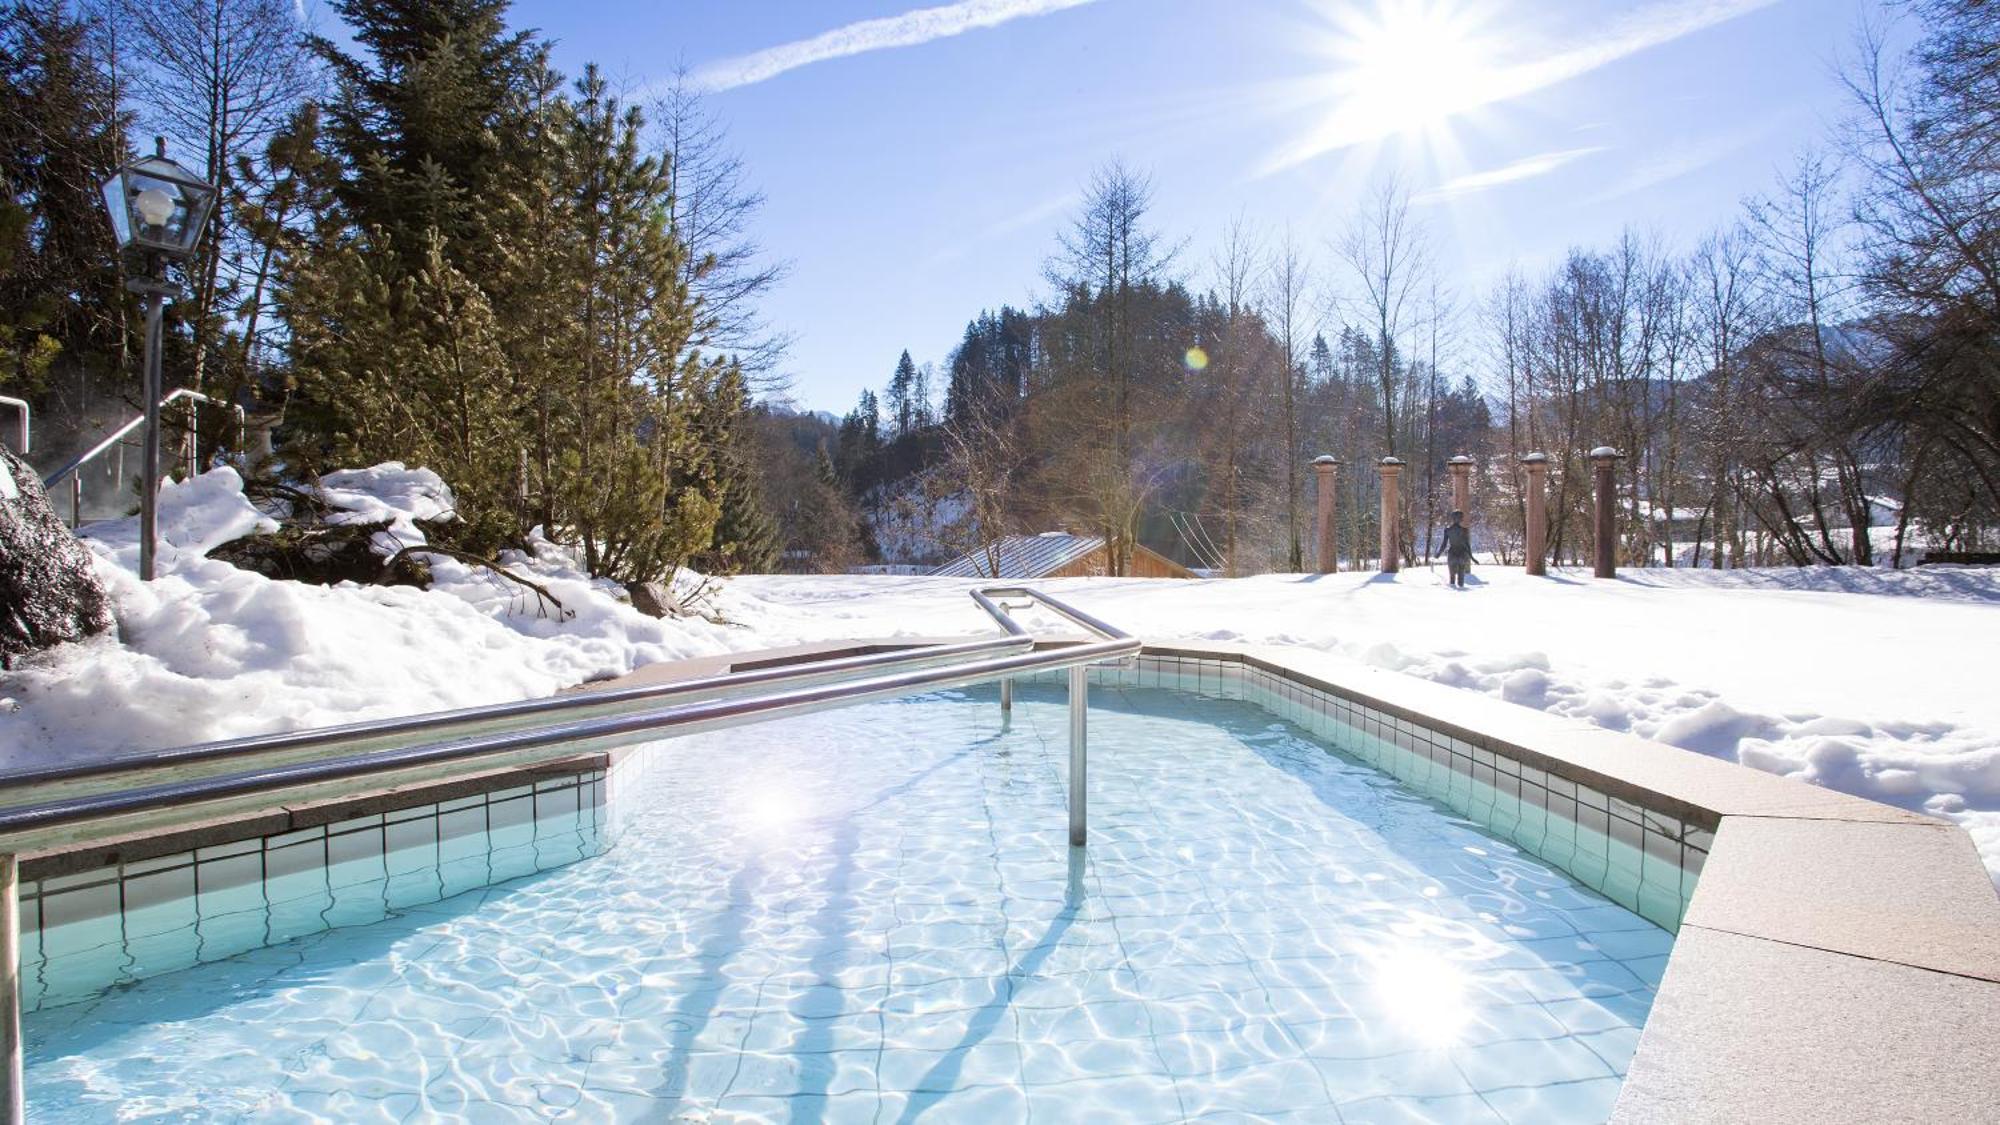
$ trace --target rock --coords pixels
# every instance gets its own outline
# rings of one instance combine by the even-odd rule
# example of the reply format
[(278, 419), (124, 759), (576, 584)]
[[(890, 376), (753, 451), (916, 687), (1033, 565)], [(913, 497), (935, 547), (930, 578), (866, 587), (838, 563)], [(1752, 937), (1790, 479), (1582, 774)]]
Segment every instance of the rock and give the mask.
[(385, 560), (371, 545), (374, 535), (390, 526), (391, 520), (373, 522), (314, 526), (284, 525), (276, 532), (240, 537), (217, 546), (206, 556), (276, 579), (328, 585), (344, 581), (366, 584), (429, 586), (430, 568), (413, 558), (403, 557), (385, 568)]
[(96, 574), (92, 554), (58, 518), (35, 471), (5, 447), (0, 447), (0, 658), (6, 659), (108, 630), (113, 624), (106, 593)]
[(659, 582), (633, 582), (625, 584), (633, 609), (643, 614), (657, 618), (678, 618), (685, 615), (678, 601), (666, 585)]

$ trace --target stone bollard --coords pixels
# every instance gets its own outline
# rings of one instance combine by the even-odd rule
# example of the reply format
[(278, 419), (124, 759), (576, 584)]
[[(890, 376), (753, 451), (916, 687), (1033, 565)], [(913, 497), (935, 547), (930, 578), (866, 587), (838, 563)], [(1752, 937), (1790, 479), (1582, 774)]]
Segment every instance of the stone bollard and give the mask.
[(1594, 576), (1598, 578), (1615, 578), (1617, 558), (1616, 486), (1614, 475), (1616, 463), (1624, 456), (1617, 450), (1608, 446), (1601, 446), (1589, 451), (1595, 475), (1595, 563)]
[(1525, 528), (1525, 569), (1527, 574), (1534, 576), (1546, 575), (1547, 512), (1546, 507), (1549, 458), (1545, 453), (1536, 452), (1522, 456), (1521, 462), (1527, 472)]
[(1470, 528), (1472, 521), (1470, 507), (1470, 477), (1474, 462), (1470, 456), (1461, 454), (1450, 459), (1447, 463), (1451, 478), (1453, 501), (1453, 510), (1463, 513), (1465, 525)]
[(1400, 568), (1400, 507), (1398, 479), (1405, 463), (1397, 458), (1390, 456), (1382, 459), (1378, 467), (1381, 478), (1381, 548), (1380, 573), (1397, 573)]
[(1335, 514), (1338, 461), (1330, 455), (1321, 455), (1311, 462), (1316, 479), (1317, 523), (1317, 570), (1321, 574), (1337, 572), (1337, 548)]

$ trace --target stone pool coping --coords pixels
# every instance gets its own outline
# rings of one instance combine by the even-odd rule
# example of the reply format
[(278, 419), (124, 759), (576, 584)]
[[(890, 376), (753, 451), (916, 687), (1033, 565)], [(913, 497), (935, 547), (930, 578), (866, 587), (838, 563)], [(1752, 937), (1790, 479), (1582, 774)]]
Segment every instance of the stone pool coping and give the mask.
[(1970, 1120), (2000, 1111), (2000, 899), (1966, 832), (1948, 822), (1465, 691), (1300, 648), (1210, 642), (1147, 644), (1143, 654), (1234, 660), (1397, 714), (1653, 809), (1716, 825), (1715, 836), (1612, 1118), (1617, 1122)]

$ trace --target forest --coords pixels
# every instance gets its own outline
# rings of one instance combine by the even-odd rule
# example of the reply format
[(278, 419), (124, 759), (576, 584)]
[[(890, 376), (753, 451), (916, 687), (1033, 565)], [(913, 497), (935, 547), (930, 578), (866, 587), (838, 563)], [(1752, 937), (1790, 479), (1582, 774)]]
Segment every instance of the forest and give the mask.
[(630, 102), (595, 72), (556, 74), (545, 40), (509, 27), (501, 0), (334, 0), (354, 47), (310, 34), (285, 0), (172, 0), (128, 8), (38, 1), (6, 6), (0, 45), (9, 74), (0, 145), (8, 191), (0, 226), (0, 393), (24, 396), (71, 433), (135, 404), (134, 300), (123, 292), (94, 186), (149, 130), (163, 133), (226, 193), (170, 326), (169, 383), (217, 391), (271, 422), (287, 469), (305, 472), (392, 459), (436, 467), (460, 497), (462, 546), (489, 553), (541, 527), (605, 577), (647, 581), (683, 564), (712, 572), (936, 563), (1005, 535), (1066, 529), (1105, 536), (1115, 574), (1139, 543), (1219, 575), (1310, 568), (1314, 456), (1336, 457), (1341, 565), (1367, 567), (1379, 552), (1377, 463), (1404, 460), (1402, 558), (1430, 558), (1450, 504), (1445, 461), (1475, 459), (1472, 523), (1480, 549), (1504, 564), (1522, 558), (1524, 454), (1550, 456), (1550, 551), (1558, 562), (1592, 557), (1588, 449), (1619, 449), (1618, 555), (1627, 566), (1909, 565), (1923, 555), (2000, 549), (2000, 32), (1979, 0), (1911, 0), (1913, 42), (1864, 37), (1841, 65), (1850, 111), (1703, 237), (1677, 245), (1635, 220), (1619, 238), (1477, 287), (1451, 274), (1419, 187), (1382, 177), (1342, 216), (1237, 216), (1200, 241), (1154, 222), (1155, 179), (1116, 158), (1101, 165), (1049, 247), (1039, 290), (968, 311), (961, 343), (937, 363), (881, 357), (887, 380), (840, 419), (799, 409), (785, 396), (785, 337), (758, 310), (785, 270), (753, 237), (759, 197), (704, 96), (684, 86)]
[(924, 560), (973, 549), (1003, 534), (1088, 529), (1113, 543), (1113, 570), (1135, 541), (1221, 575), (1303, 570), (1312, 563), (1312, 457), (1338, 458), (1337, 540), (1344, 565), (1368, 566), (1379, 554), (1379, 460), (1402, 459), (1403, 560), (1432, 557), (1451, 502), (1445, 461), (1475, 459), (1472, 523), (1481, 548), (1503, 563), (1521, 561), (1526, 453), (1550, 456), (1548, 547), (1559, 562), (1593, 556), (1588, 449), (1619, 449), (1619, 559), (1628, 566), (1910, 565), (1921, 548), (1945, 557), (2000, 548), (2000, 29), (1978, 3), (1929, 0), (1911, 6), (1922, 33), (1906, 56), (1865, 38), (1844, 69), (1852, 117), (1802, 151), (1772, 185), (1691, 245), (1673, 246), (1636, 223), (1611, 245), (1573, 248), (1558, 264), (1473, 292), (1443, 272), (1420, 192), (1392, 179), (1376, 182), (1333, 235), (1308, 246), (1279, 226), (1230, 222), (1204, 261), (1149, 222), (1153, 180), (1118, 162), (1102, 168), (1048, 258), (1046, 301), (979, 313), (940, 370), (914, 369), (906, 352), (888, 381), (821, 437), (859, 515), (863, 534), (824, 547), (843, 559), (882, 548), (867, 533), (910, 523), (937, 529)]

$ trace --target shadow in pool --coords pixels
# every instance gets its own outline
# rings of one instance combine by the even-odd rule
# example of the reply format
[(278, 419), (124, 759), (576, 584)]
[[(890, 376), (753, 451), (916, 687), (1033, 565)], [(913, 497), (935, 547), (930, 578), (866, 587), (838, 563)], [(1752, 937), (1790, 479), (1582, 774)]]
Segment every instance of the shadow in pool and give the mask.
[[(851, 917), (856, 907), (852, 884), (859, 838), (859, 813), (909, 795), (943, 769), (977, 755), (1004, 735), (1004, 731), (969, 743), (840, 814), (810, 821), (830, 829), (828, 850), (834, 861), (824, 883), (826, 898), (809, 923), (816, 936), (809, 962), (815, 985), (792, 1011), (806, 1029), (795, 1051), (800, 1063), (799, 1096), (825, 1095), (833, 1080), (832, 1023), (839, 1010), (826, 1009), (826, 998), (841, 996), (838, 974), (855, 944)], [(729, 909), (698, 955), (706, 968), (699, 986), (686, 995), (674, 1014), (666, 1083), (655, 1090), (663, 1119), (672, 1117), (687, 1092), (687, 1066), (692, 1047), (713, 1017), (715, 1003), (724, 984), (721, 968), (743, 948), (754, 887), (749, 883), (752, 867), (748, 864), (732, 878)]]
[(728, 898), (729, 908), (721, 915), (718, 925), (700, 945), (697, 957), (702, 969), (695, 985), (684, 992), (667, 1022), (672, 1031), (668, 1044), (665, 1083), (653, 1092), (659, 1100), (660, 1120), (671, 1118), (687, 1088), (689, 1058), (693, 1045), (712, 1020), (717, 1002), (728, 981), (722, 969), (742, 949), (750, 920), (755, 893), (764, 873), (762, 864), (753, 856), (731, 877)]
[(897, 1124), (913, 1122), (956, 1089), (957, 1080), (970, 1052), (997, 1029), (1010, 1008), (1018, 979), (1033, 977), (1056, 949), (1077, 918), (1084, 900), (1083, 881), (1087, 849), (1073, 846), (1068, 849), (1068, 874), (1063, 907), (1056, 914), (1045, 931), (1007, 972), (1003, 988), (996, 991), (995, 998), (974, 1013), (963, 1036), (918, 1082)]

